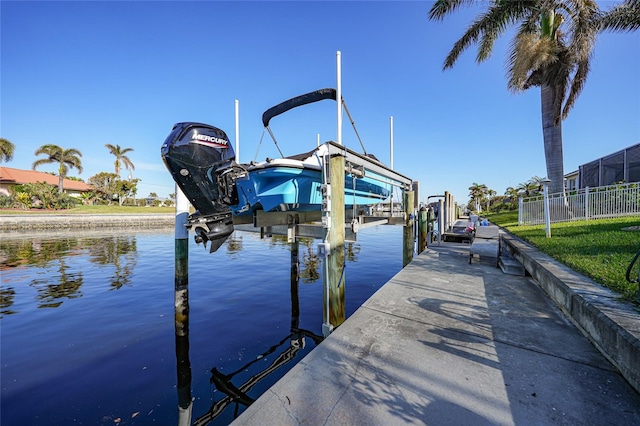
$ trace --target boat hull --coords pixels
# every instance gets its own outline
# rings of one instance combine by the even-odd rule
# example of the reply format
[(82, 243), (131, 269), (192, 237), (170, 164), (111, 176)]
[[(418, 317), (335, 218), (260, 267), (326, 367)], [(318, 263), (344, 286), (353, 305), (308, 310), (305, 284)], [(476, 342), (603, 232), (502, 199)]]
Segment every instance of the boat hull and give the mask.
[[(239, 203), (230, 207), (233, 215), (242, 215), (251, 213), (256, 210), (273, 211), (309, 211), (320, 210), (322, 205), (322, 168), (310, 166), (295, 167), (291, 165), (282, 165), (274, 164), (248, 170), (247, 176), (236, 181)], [(366, 177), (355, 178), (347, 174), (345, 178), (345, 204), (347, 208), (355, 206), (365, 206), (378, 203), (389, 197), (391, 191), (374, 180)]]

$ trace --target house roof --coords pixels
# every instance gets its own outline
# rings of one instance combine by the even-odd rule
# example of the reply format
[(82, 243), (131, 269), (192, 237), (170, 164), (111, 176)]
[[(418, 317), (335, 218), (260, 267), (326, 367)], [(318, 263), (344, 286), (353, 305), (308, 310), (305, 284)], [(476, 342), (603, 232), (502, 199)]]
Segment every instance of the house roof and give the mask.
[[(59, 182), (59, 177), (48, 173), (29, 170), (24, 170), (6, 167), (0, 167), (0, 184), (12, 185), (13, 184), (20, 184), (42, 182), (57, 186)], [(67, 179), (63, 179), (63, 189), (70, 191), (89, 191), (93, 189), (91, 186), (83, 182)]]

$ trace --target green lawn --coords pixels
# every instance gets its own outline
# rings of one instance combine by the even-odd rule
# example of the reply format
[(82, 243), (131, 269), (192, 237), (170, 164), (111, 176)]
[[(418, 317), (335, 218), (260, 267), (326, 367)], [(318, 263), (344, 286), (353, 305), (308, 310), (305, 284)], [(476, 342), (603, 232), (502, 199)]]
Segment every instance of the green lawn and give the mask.
[[(527, 226), (517, 226), (518, 212), (508, 212), (486, 216), (490, 221), (506, 229), (513, 234), (527, 241), (555, 259), (621, 295), (628, 300), (633, 300), (638, 290), (638, 283), (628, 283), (625, 278), (626, 271), (635, 254), (640, 248), (640, 231), (625, 231), (621, 228), (640, 226), (640, 216), (559, 223), (551, 225), (551, 238), (546, 238), (545, 225)], [(631, 277), (637, 279), (639, 266), (635, 265)]]

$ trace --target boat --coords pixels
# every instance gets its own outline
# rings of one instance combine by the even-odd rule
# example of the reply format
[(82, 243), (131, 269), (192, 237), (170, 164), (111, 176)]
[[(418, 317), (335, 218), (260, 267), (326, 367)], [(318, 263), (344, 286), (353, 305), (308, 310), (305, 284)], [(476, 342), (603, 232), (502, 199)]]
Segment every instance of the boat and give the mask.
[[(268, 158), (264, 161), (239, 164), (235, 161), (235, 153), (227, 135), (223, 130), (207, 124), (194, 122), (182, 122), (174, 125), (171, 132), (162, 145), (161, 152), (163, 160), (174, 180), (196, 209), (188, 218), (187, 227), (194, 228), (196, 243), (211, 241), (211, 251), (215, 251), (233, 231), (233, 218), (251, 215), (260, 210), (266, 212), (291, 211), (320, 211), (322, 206), (322, 189), (324, 173), (324, 162), (329, 150), (327, 143), (307, 152), (275, 159)], [(353, 209), (382, 202), (391, 195), (391, 187), (386, 180), (350, 164), (345, 168), (345, 206)], [(268, 131), (282, 156), (280, 148), (269, 126), (270, 119), (293, 108), (325, 99), (336, 99), (336, 89), (326, 88), (307, 93), (287, 100), (265, 111), (262, 117), (264, 128)], [(375, 157), (364, 152), (369, 161), (374, 161), (384, 167)]]

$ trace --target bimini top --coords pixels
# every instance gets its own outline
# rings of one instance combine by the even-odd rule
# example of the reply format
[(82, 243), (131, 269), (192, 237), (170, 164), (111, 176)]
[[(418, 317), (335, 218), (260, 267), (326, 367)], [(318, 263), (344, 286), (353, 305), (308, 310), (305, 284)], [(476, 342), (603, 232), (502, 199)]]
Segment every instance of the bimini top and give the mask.
[(296, 107), (323, 100), (328, 99), (336, 100), (337, 95), (335, 89), (331, 88), (325, 88), (294, 97), (268, 109), (263, 113), (262, 120), (264, 127), (268, 127), (269, 122), (272, 118)]

